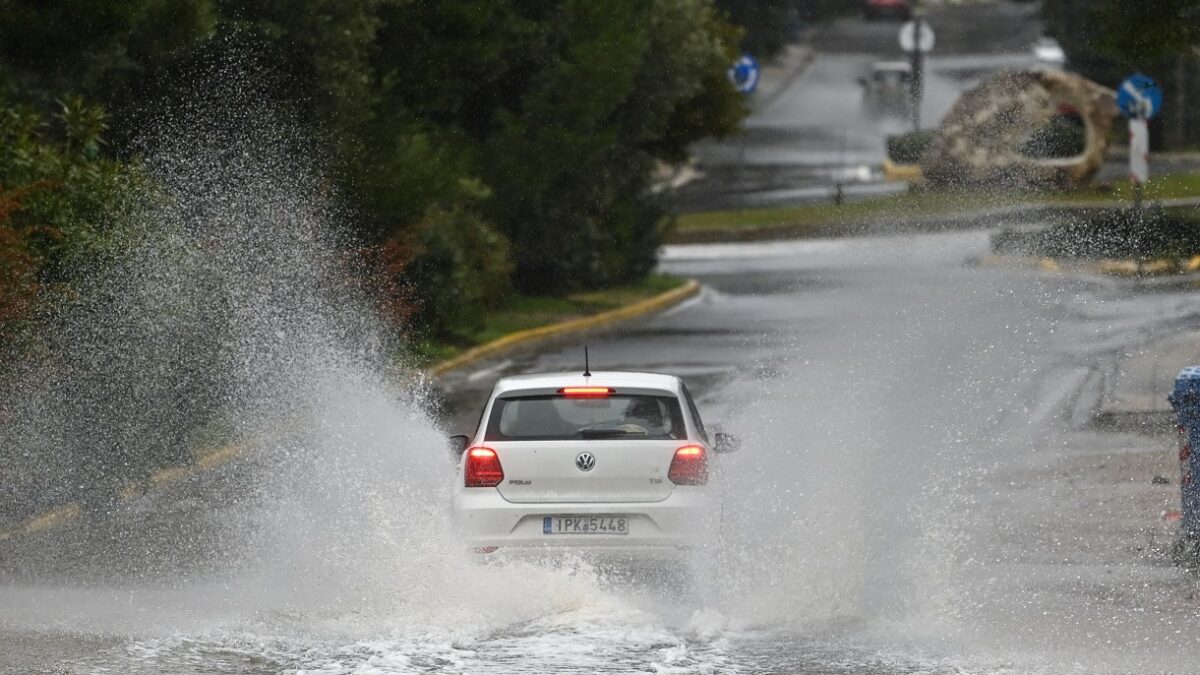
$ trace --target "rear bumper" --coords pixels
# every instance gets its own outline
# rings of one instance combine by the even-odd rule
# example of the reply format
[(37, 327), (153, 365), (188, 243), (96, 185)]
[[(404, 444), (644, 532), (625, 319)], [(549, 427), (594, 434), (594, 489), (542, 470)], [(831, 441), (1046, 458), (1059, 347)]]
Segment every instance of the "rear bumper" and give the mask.
[[(566, 551), (588, 555), (644, 559), (656, 557), (670, 558), (702, 543), (714, 522), (714, 507), (707, 488), (679, 486), (664, 501), (649, 503), (514, 503), (506, 501), (494, 488), (463, 488), (455, 496), (453, 506), (454, 522), (458, 535), (468, 548), (514, 549), (508, 555), (527, 557)], [(629, 519), (629, 533), (624, 535), (590, 534), (545, 534), (543, 528), (544, 517), (562, 515), (626, 515)]]

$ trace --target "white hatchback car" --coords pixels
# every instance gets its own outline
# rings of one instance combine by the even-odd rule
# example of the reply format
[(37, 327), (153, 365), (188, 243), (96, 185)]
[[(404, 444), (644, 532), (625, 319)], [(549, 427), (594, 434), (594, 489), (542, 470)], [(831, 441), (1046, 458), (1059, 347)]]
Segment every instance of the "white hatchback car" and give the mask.
[(453, 511), (458, 532), (467, 546), (480, 553), (537, 554), (568, 549), (591, 555), (636, 558), (677, 556), (713, 533), (718, 506), (709, 485), (714, 453), (732, 451), (737, 444), (728, 434), (714, 434), (711, 443), (696, 406), (681, 379), (671, 375), (627, 372), (597, 372), (586, 376), (577, 372), (504, 377), (495, 386), (473, 437), (457, 436), (451, 439), (452, 450), (459, 456)]

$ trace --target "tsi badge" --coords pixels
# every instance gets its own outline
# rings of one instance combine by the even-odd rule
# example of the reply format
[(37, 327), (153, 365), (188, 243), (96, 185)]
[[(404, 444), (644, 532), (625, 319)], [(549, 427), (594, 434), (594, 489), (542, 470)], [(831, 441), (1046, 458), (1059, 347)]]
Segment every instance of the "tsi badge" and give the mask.
[(575, 463), (578, 469), (585, 472), (593, 469), (595, 465), (595, 459), (594, 455), (588, 452), (582, 452), (576, 458)]

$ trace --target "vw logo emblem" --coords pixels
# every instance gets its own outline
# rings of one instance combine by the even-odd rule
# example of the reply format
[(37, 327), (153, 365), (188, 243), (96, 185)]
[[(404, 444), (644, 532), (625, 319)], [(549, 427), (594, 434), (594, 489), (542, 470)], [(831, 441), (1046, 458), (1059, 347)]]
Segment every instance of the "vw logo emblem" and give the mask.
[(595, 465), (595, 456), (588, 452), (581, 452), (576, 458), (575, 463), (578, 469), (585, 472), (593, 469)]

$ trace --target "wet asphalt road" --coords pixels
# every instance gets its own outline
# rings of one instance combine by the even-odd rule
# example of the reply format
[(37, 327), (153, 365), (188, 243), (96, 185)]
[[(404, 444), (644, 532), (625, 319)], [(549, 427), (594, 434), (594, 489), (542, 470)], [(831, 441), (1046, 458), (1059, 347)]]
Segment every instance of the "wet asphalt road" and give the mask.
[[(113, 511), (0, 546), (0, 661), (10, 672), (321, 673), (463, 672), (1018, 673), (1189, 672), (1200, 628), (1195, 579), (1171, 567), (1163, 557), (1171, 528), (1158, 515), (1174, 503), (1174, 485), (1152, 485), (1153, 475), (1175, 476), (1172, 437), (1101, 434), (1086, 425), (1099, 380), (1113, 353), (1200, 316), (1200, 303), (1191, 288), (1141, 289), (1105, 281), (965, 266), (969, 257), (987, 252), (987, 232), (667, 248), (663, 268), (702, 280), (705, 292), (687, 305), (612, 333), (590, 337), (593, 368), (662, 370), (686, 377), (707, 420), (742, 436), (746, 447), (719, 466), (726, 507), (720, 539), (696, 561), (696, 587), (683, 592), (645, 580), (608, 583), (586, 568), (546, 570), (465, 565), (438, 544), (441, 461), (428, 428), (400, 421), (369, 435), (368, 471), (302, 488), (311, 477), (346, 471), (334, 455), (289, 472), (310, 436), (276, 439), (268, 451), (114, 506)], [(462, 430), (476, 414), (477, 401), (500, 373), (580, 368), (580, 343), (480, 366), (448, 380)], [(318, 438), (339, 447), (383, 413), (350, 395), (337, 410), (359, 422)], [(388, 464), (399, 446), (422, 457)]]
[[(753, 592), (755, 613), (774, 625), (801, 627), (781, 644), (816, 633), (844, 644), (874, 644), (863, 654), (816, 657), (778, 644), (751, 672), (905, 672), (908, 651), (953, 654), (945, 661), (917, 659), (911, 667), (990, 672), (1006, 664), (1021, 672), (1186, 672), (1200, 632), (1193, 578), (1168, 566), (1163, 553), (1173, 530), (1159, 516), (1177, 503), (1176, 487), (1151, 485), (1154, 475), (1175, 476), (1172, 438), (1097, 433), (1089, 428), (1090, 411), (1113, 353), (1197, 318), (1200, 302), (1188, 288), (1153, 291), (1099, 280), (970, 268), (963, 261), (987, 251), (985, 232), (925, 236), (668, 248), (663, 268), (702, 279), (706, 290), (696, 302), (619, 334), (591, 338), (592, 368), (664, 370), (682, 375), (697, 394), (705, 416), (745, 438), (748, 450), (732, 459), (737, 548), (784, 553), (784, 560), (759, 561), (749, 583), (770, 588), (769, 598)], [(580, 368), (582, 355), (577, 343), (478, 370), (457, 386), (483, 390), (501, 373)], [(899, 661), (876, 671), (868, 665), (879, 643), (899, 649)], [(844, 656), (855, 664), (839, 671), (828, 662)]]

